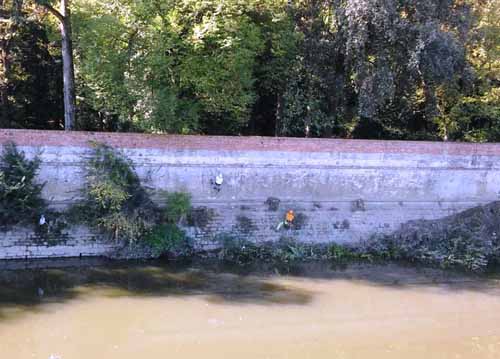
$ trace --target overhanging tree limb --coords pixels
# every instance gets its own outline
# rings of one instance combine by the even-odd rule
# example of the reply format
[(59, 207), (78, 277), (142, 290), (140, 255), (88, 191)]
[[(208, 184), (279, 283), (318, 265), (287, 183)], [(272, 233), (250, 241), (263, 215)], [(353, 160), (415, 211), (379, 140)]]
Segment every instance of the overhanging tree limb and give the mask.
[(65, 21), (64, 16), (52, 6), (50, 4), (43, 1), (37, 1), (38, 4), (44, 7), (62, 23)]

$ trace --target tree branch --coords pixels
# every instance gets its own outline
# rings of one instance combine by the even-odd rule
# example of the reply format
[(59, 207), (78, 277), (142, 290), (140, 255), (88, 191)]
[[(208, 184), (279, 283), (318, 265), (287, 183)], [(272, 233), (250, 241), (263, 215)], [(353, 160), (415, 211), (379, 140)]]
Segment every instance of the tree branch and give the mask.
[(64, 23), (64, 16), (57, 10), (49, 4), (45, 2), (39, 2), (37, 1), (38, 4), (44, 7), (52, 14), (62, 23)]

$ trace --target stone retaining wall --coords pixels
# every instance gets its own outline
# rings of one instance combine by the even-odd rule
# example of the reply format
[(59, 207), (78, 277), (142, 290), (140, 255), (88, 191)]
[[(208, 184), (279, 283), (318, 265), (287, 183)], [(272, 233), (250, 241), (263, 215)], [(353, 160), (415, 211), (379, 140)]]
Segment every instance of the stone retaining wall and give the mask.
[[(393, 231), (408, 220), (440, 218), (477, 205), (500, 199), (500, 144), (478, 144), (421, 142), (241, 137), (182, 136), (16, 130), (0, 130), (0, 143), (14, 142), (29, 155), (41, 153), (42, 162), (40, 180), (46, 182), (44, 195), (54, 207), (63, 208), (78, 198), (85, 172), (85, 160), (91, 141), (104, 142), (123, 151), (133, 162), (145, 185), (155, 190), (184, 191), (192, 193), (196, 216), (185, 228), (195, 240), (198, 248), (210, 248), (216, 239), (226, 235), (242, 237), (257, 241), (276, 240), (283, 236), (295, 237), (300, 240), (322, 242), (328, 241), (353, 242), (376, 233)], [(56, 244), (33, 240), (29, 229), (0, 234), (0, 258), (51, 257), (107, 254), (117, 246), (81, 228), (70, 232), (64, 243)], [(303, 222), (299, 229), (275, 231), (288, 209), (293, 209)], [(225, 179), (219, 189), (213, 183), (219, 173)]]

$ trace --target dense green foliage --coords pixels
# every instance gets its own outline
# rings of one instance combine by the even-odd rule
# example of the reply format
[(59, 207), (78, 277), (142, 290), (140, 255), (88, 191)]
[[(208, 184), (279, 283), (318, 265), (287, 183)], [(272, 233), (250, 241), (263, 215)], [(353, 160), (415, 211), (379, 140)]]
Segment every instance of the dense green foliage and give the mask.
[(36, 183), (36, 177), (40, 164), (38, 156), (31, 160), (27, 159), (24, 153), (18, 150), (14, 144), (8, 144), (3, 147), (3, 151), (0, 158), (0, 227), (13, 225), (23, 223), (35, 223), (41, 215), (45, 213), (46, 208), (46, 204), (41, 195), (44, 184)]
[(220, 244), (220, 248), (216, 253), (219, 259), (233, 263), (243, 265), (258, 261), (282, 263), (288, 263), (296, 261), (327, 259), (333, 259), (328, 250), (331, 245), (323, 244), (316, 244), (299, 242), (291, 238), (282, 238), (276, 243), (271, 242), (257, 243), (244, 239), (230, 236), (222, 236), (219, 240)]
[(75, 213), (74, 217), (116, 239), (124, 240), (132, 243), (137, 241), (154, 226), (156, 215), (155, 206), (142, 186), (138, 177), (134, 170), (130, 161), (120, 153), (104, 145), (96, 143), (88, 160), (85, 188), (83, 190), (83, 200), (71, 210)]
[(149, 231), (146, 236), (146, 240), (153, 250), (154, 254), (172, 253), (178, 256), (185, 256), (192, 253), (192, 244), (184, 231), (180, 228), (180, 224), (184, 221), (191, 210), (191, 198), (188, 193), (180, 192), (174, 192), (165, 194), (166, 200), (166, 204), (164, 208), (160, 210), (159, 216), (160, 218), (158, 224)]
[(191, 198), (190, 194), (183, 192), (175, 192), (171, 193), (165, 193), (166, 206), (163, 212), (164, 221), (171, 223), (179, 223), (185, 219), (189, 213), (191, 209)]
[[(79, 129), (187, 133), (279, 135), (299, 136), (500, 141), (500, 2), (496, 0), (348, 0), (224, 0), (170, 0), (136, 1), (73, 0), (72, 7), (78, 100), (78, 125)], [(0, 28), (2, 127), (58, 128), (62, 121), (61, 70), (56, 25), (43, 9), (26, 0), (2, 1)]]
[(83, 199), (69, 210), (68, 216), (73, 224), (83, 223), (115, 240), (134, 245), (147, 245), (151, 247), (155, 256), (170, 252), (181, 254), (190, 251), (190, 244), (185, 234), (179, 227), (180, 222), (185, 218), (191, 207), (190, 196), (185, 193), (169, 193), (165, 195), (166, 205), (162, 208), (158, 207), (151, 199), (135, 171), (132, 162), (122, 153), (100, 143), (93, 143), (93, 149), (87, 160), (87, 168), (85, 186), (82, 191)]

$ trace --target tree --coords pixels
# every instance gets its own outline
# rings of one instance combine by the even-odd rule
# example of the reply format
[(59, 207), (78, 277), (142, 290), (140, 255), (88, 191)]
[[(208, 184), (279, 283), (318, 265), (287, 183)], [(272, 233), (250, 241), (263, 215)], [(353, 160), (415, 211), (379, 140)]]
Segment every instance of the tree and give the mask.
[[(175, 133), (238, 134), (397, 139), (491, 141), (500, 139), (498, 42), (500, 38), (498, 0), (215, 0), (163, 0), (137, 1), (73, 0), (70, 25), (68, 0), (62, 1), (63, 10), (54, 9), (55, 0), (24, 0), (25, 11), (36, 18), (0, 23), (0, 57), (4, 58), (0, 81), (3, 125), (15, 113), (14, 127), (52, 127), (55, 122), (46, 120), (45, 103), (35, 96), (47, 92), (42, 86), (50, 76), (52, 90), (57, 59), (52, 32), (53, 22), (27, 9), (36, 2), (42, 14), (52, 13), (61, 25), (63, 54), (71, 55), (71, 39), (74, 43), (77, 82), (79, 129)], [(71, 56), (63, 56), (65, 79), (72, 71)], [(22, 0), (4, 0), (13, 15)], [(47, 59), (42, 66), (35, 65), (34, 57)]]
[(473, 77), (473, 85), (465, 91), (455, 88), (450, 89), (442, 96), (441, 100), (444, 105), (439, 119), (448, 123), (450, 127), (450, 139), (457, 140), (477, 141), (481, 142), (488, 141), (500, 141), (500, 12), (500, 2), (496, 0), (482, 0), (474, 2), (473, 11), (476, 20), (472, 31), (472, 35), (467, 43), (467, 52), (468, 60), (474, 70)]
[(48, 0), (35, 0), (35, 2), (45, 8), (58, 20), (62, 39), (63, 80), (64, 106), (64, 118), (65, 124), (64, 128), (68, 131), (73, 129), (75, 125), (76, 102), (75, 97), (75, 81), (73, 55), (72, 35), (70, 6), (70, 0), (60, 0), (60, 7), (59, 11), (52, 6)]
[(76, 51), (82, 86), (80, 97), (100, 113), (119, 117), (119, 129), (132, 129), (146, 131), (184, 133), (239, 133), (248, 123), (252, 107), (256, 100), (254, 71), (257, 57), (263, 50), (263, 41), (259, 27), (250, 16), (250, 11), (256, 5), (252, 2), (210, 0), (201, 2), (185, 0), (181, 1), (139, 2), (118, 1), (111, 3), (107, 1), (83, 2), (76, 3), (75, 26)]
[(8, 79), (10, 74), (11, 64), (10, 54), (14, 37), (17, 31), (18, 26), (18, 17), (21, 12), (20, 2), (14, 1), (8, 4), (5, 0), (0, 0), (0, 66), (0, 102), (1, 106), (0, 111), (0, 123), (5, 126), (9, 121), (10, 113), (10, 104), (8, 98)]
[(0, 127), (48, 129), (58, 129), (63, 128), (62, 68), (60, 58), (60, 47), (51, 40), (54, 29), (45, 22), (46, 11), (38, 8), (32, 3), (14, 0), (3, 1), (0, 7)]
[(337, 122), (336, 115), (340, 109), (340, 104), (335, 94), (336, 81), (341, 80), (341, 75), (337, 71), (335, 64), (337, 52), (336, 35), (331, 22), (333, 8), (329, 1), (297, 1), (287, 8), (287, 12), (293, 21), (298, 40), (296, 53), (286, 77), (287, 85), (283, 92), (281, 105), (282, 109), (281, 118), (277, 120), (278, 135), (315, 137), (332, 135)]

